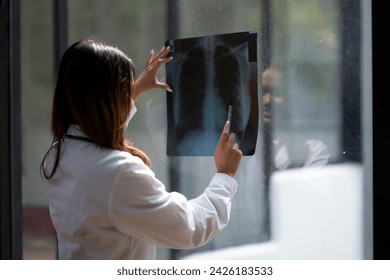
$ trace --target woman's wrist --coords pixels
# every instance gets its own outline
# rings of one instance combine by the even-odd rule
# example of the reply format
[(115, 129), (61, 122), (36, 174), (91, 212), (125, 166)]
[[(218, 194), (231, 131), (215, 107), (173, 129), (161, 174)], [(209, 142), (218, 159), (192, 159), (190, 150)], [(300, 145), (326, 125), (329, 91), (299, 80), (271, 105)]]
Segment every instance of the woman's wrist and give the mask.
[(132, 97), (133, 101), (136, 101), (141, 94), (147, 90), (143, 88), (142, 84), (143, 83), (139, 81), (139, 80), (138, 78), (135, 82), (134, 87), (134, 93)]

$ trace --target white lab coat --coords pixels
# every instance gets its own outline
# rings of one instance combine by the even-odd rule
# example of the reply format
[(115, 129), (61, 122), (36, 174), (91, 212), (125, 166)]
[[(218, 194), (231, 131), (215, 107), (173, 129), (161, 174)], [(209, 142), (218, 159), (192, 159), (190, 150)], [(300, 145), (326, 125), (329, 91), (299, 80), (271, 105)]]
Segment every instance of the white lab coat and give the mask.
[[(66, 138), (63, 143), (60, 162), (54, 177), (48, 181), (49, 205), (51, 218), (57, 233), (59, 254), (59, 259), (155, 259), (157, 246), (181, 249), (201, 246), (216, 236), (227, 224), (229, 220), (232, 199), (237, 189), (237, 181), (226, 174), (216, 173), (209, 185), (199, 197), (188, 201), (181, 193), (167, 191), (164, 185), (157, 179), (152, 171), (138, 158), (129, 153), (99, 147), (91, 142)], [(77, 126), (71, 126), (67, 134), (85, 136)], [(49, 173), (54, 160), (54, 148), (45, 164)]]

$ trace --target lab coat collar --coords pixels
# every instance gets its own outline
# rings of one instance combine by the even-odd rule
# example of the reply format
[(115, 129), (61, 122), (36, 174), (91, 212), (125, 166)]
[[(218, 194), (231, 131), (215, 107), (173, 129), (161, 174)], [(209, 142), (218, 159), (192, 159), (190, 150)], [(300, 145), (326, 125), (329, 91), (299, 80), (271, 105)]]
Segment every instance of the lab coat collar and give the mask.
[(84, 137), (88, 137), (82, 130), (78, 125), (72, 124), (68, 129), (67, 134), (73, 135), (76, 136)]

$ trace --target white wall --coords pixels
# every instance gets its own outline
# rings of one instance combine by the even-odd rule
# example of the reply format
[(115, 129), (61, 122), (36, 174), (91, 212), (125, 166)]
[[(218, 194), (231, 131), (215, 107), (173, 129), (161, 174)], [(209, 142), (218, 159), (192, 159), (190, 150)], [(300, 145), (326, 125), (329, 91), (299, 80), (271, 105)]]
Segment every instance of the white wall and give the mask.
[(364, 259), (363, 240), (364, 222), (363, 209), (363, 170), (361, 165), (355, 164), (337, 164), (317, 168), (295, 169), (273, 173), (270, 183), (271, 221), (271, 231), (272, 239), (268, 242), (229, 248), (222, 250), (190, 255), (187, 259), (301, 259), (305, 260), (312, 259), (349, 259)]

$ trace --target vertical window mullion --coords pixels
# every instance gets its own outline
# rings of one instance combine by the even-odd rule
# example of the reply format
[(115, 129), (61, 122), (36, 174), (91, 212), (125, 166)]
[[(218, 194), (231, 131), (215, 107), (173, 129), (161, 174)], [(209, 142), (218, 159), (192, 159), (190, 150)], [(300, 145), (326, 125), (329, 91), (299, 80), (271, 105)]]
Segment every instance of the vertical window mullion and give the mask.
[(1, 259), (22, 259), (22, 219), (21, 196), (21, 113), (20, 90), (20, 1), (4, 0), (0, 2), (0, 39), (1, 43), (0, 52), (1, 61), (0, 68), (0, 83), (3, 91), (0, 95), (0, 215), (1, 219), (0, 226), (1, 229), (0, 248)]

